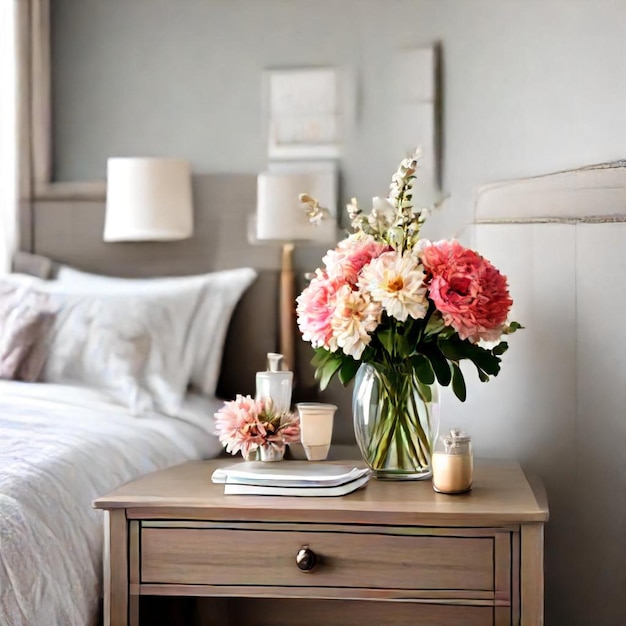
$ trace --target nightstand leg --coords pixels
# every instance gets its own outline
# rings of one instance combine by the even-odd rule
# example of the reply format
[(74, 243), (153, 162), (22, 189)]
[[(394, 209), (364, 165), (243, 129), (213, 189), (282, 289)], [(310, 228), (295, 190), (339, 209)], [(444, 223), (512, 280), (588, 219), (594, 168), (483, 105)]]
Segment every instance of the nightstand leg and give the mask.
[(542, 626), (544, 622), (544, 563), (543, 559), (544, 531), (543, 524), (523, 524), (521, 528), (521, 626)]
[(128, 542), (126, 514), (124, 509), (114, 509), (105, 512), (104, 567), (104, 626), (128, 626), (129, 607), (128, 600)]
[(133, 520), (128, 523), (129, 543), (129, 554), (128, 558), (129, 562), (128, 574), (129, 578), (129, 626), (139, 626), (139, 607), (140, 565), (140, 549), (139, 545), (140, 531), (140, 525), (139, 521)]
[(128, 626), (139, 626), (139, 595), (129, 595), (129, 615)]

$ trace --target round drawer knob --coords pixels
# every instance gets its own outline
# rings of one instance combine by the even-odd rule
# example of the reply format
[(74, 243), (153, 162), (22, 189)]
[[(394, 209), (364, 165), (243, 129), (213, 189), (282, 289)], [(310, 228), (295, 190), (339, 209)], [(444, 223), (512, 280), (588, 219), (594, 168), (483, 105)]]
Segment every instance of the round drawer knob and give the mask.
[(296, 562), (297, 566), (300, 570), (304, 572), (308, 572), (312, 570), (315, 566), (317, 562), (317, 557), (314, 551), (307, 546), (305, 546), (299, 550), (296, 556)]

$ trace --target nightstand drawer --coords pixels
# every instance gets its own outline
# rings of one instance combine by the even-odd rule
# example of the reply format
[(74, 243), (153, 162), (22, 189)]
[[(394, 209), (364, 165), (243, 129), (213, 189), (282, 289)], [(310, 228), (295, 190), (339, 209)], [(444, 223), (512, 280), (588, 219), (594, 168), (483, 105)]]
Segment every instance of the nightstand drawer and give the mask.
[[(495, 543), (493, 536), (469, 537), (321, 531), (306, 531), (180, 528), (143, 528), (141, 535), (141, 583), (301, 587), (352, 587), (405, 590), (452, 590), (493, 591), (495, 586), (494, 575)], [(306, 546), (316, 556), (316, 564), (311, 571), (304, 572), (296, 565), (296, 554)]]

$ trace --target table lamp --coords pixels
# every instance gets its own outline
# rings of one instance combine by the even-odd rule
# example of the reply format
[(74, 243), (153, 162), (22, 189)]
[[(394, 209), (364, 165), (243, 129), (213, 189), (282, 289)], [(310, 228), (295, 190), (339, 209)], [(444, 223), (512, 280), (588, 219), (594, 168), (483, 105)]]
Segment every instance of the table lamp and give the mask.
[(178, 240), (191, 237), (193, 230), (193, 214), (190, 164), (186, 160), (163, 158), (116, 158), (107, 159), (107, 191), (104, 241), (112, 242), (129, 241), (157, 241)]
[[(257, 183), (257, 206), (255, 239), (259, 242), (282, 244), (280, 284), (280, 351), (283, 355), (284, 368), (293, 370), (295, 366), (295, 278), (293, 266), (293, 257), (294, 245), (298, 243), (321, 244), (334, 243), (336, 238), (337, 174), (334, 166), (319, 166), (310, 170), (297, 171), (297, 165), (287, 170), (272, 170), (259, 174)], [(329, 213), (326, 219), (320, 220), (313, 224), (305, 207), (301, 204), (299, 197), (303, 192), (319, 200), (320, 205), (327, 208)]]

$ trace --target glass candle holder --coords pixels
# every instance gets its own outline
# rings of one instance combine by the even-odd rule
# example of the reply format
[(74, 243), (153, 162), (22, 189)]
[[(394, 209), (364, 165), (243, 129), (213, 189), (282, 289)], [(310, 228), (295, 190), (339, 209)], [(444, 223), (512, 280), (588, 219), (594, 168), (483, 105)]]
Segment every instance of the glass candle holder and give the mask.
[(473, 458), (471, 438), (457, 429), (452, 429), (449, 434), (440, 438), (444, 449), (436, 449), (432, 457), (433, 485), (434, 490), (440, 493), (453, 494), (466, 492), (471, 489), (473, 477)]
[(334, 418), (334, 414), (337, 409), (336, 405), (321, 403), (298, 403), (296, 406), (300, 420), (301, 442), (305, 452), (306, 456), (309, 461), (321, 461), (327, 458), (331, 443)]

